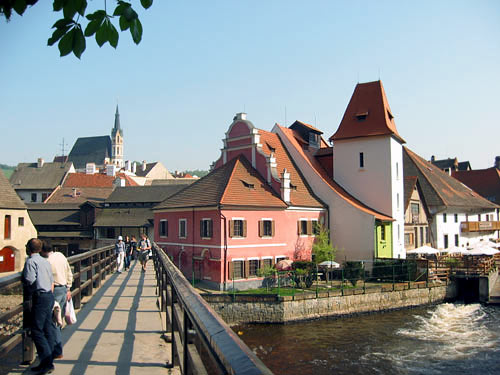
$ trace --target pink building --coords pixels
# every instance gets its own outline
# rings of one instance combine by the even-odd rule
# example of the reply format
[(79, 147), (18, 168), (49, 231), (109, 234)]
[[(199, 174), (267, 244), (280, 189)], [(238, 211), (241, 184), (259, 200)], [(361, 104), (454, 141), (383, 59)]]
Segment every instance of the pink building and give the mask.
[(201, 280), (212, 288), (222, 290), (232, 288), (233, 282), (236, 289), (245, 289), (262, 286), (262, 280), (258, 275), (258, 270), (266, 266), (271, 266), (281, 259), (310, 259), (316, 225), (324, 220), (326, 207), (313, 193), (289, 156), (277, 134), (258, 129), (246, 118), (246, 114), (241, 113), (236, 115), (226, 134), (222, 154), (211, 173), (164, 201), (155, 208), (155, 241), (173, 257), (175, 263), (189, 279)]

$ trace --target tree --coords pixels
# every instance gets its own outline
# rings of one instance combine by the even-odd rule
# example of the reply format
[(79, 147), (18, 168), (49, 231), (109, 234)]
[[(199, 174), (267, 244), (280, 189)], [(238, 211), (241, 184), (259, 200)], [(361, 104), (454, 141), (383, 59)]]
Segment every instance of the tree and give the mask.
[(329, 230), (320, 223), (317, 227), (318, 233), (315, 238), (312, 248), (313, 260), (316, 264), (326, 261), (334, 261), (336, 254), (337, 248), (333, 247), (330, 241)]
[[(143, 28), (138, 16), (130, 3), (118, 0), (109, 0), (116, 3), (113, 13), (108, 13), (107, 0), (103, 0), (104, 9), (98, 9), (91, 13), (87, 10), (87, 0), (53, 0), (53, 11), (62, 12), (63, 18), (56, 21), (52, 28), (55, 29), (52, 35), (48, 40), (48, 45), (52, 46), (57, 42), (61, 57), (72, 53), (79, 59), (86, 48), (86, 39), (95, 35), (96, 42), (101, 48), (106, 42), (116, 49), (118, 44), (119, 34), (112, 21), (118, 19), (119, 26), (121, 31), (129, 30), (135, 44), (139, 44), (142, 38)], [(22, 16), (28, 8), (36, 4), (39, 0), (0, 0), (0, 15), (4, 15), (9, 22), (13, 11)], [(146, 10), (152, 6), (153, 0), (140, 0), (142, 7)], [(79, 19), (88, 20), (84, 31)]]

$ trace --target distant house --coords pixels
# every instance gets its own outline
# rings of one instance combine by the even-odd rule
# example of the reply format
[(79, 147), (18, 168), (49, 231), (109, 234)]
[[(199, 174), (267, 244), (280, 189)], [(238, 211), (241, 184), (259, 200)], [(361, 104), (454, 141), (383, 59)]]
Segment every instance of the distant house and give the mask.
[(96, 203), (101, 203), (105, 201), (113, 191), (114, 187), (59, 187), (48, 197), (45, 203), (50, 204), (82, 204), (88, 201)]
[(0, 170), (0, 269), (0, 273), (12, 271), (20, 271), (23, 267), (26, 256), (25, 245), (30, 238), (36, 237), (36, 230), (29, 215), (25, 204), (16, 193), (3, 173)]
[(487, 200), (436, 166), (422, 158), (407, 148), (404, 148), (403, 157), (405, 174), (409, 176), (416, 176), (421, 187), (422, 193), (430, 215), (428, 219), (435, 245), (438, 249), (446, 249), (452, 246), (464, 246), (471, 245), (482, 240), (486, 240), (498, 238), (500, 223), (498, 215), (498, 205)]
[(152, 207), (179, 191), (183, 189), (187, 185), (171, 185), (167, 186), (149, 186), (117, 187), (101, 205), (102, 209), (99, 211), (93, 224), (96, 233), (96, 239), (115, 239), (119, 235), (135, 235), (138, 240), (142, 232), (153, 238), (153, 215)]
[(75, 171), (72, 163), (46, 162), (40, 157), (37, 163), (19, 163), (10, 178), (10, 183), (22, 200), (28, 203), (40, 203), (45, 201), (54, 190), (63, 184), (67, 176)]
[(451, 175), (458, 180), (488, 200), (497, 204), (500, 205), (500, 156), (497, 156), (495, 160), (495, 164), (492, 168), (474, 170), (460, 171), (453, 171)]
[(161, 162), (146, 163), (144, 160), (138, 167), (135, 163), (132, 168), (132, 172), (136, 174), (132, 178), (140, 185), (151, 185), (154, 180), (168, 180), (174, 178)]
[(469, 161), (459, 162), (457, 158), (450, 158), (438, 160), (435, 159), (435, 156), (432, 156), (430, 162), (434, 165), (442, 170), (446, 173), (450, 175), (455, 171), (467, 171), (471, 170), (471, 166)]
[(238, 113), (226, 133), (222, 155), (210, 173), (155, 207), (155, 241), (170, 254), (186, 277), (201, 280), (211, 288), (225, 290), (230, 288), (243, 289), (260, 286), (263, 278), (259, 276), (259, 269), (272, 266), (281, 259), (310, 259), (312, 244), (319, 223), (325, 220), (325, 205), (316, 197), (291, 159), (276, 134), (258, 129), (246, 118), (246, 114)]
[(424, 245), (432, 245), (431, 236), (428, 224), (427, 215), (428, 217), (427, 207), (423, 198), (422, 190), (416, 176), (405, 176), (404, 181), (404, 189), (405, 227), (405, 250), (408, 251)]
[(48, 241), (55, 249), (69, 256), (94, 248), (93, 243), (93, 234), (92, 223), (87, 218), (86, 212), (95, 208), (91, 203), (85, 203), (73, 202), (75, 203), (47, 204), (28, 204), (28, 210), (34, 224), (38, 233), (38, 238)]

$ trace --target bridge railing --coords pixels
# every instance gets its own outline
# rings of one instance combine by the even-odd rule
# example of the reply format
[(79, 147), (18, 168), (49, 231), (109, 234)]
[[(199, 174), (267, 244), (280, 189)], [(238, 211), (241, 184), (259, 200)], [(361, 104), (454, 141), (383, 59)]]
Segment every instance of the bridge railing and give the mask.
[(169, 366), (179, 366), (182, 374), (229, 374), (248, 375), (259, 374), (272, 375), (272, 373), (252, 351), (248, 348), (222, 319), (216, 314), (205, 300), (196, 292), (188, 281), (161, 248), (153, 243), (153, 258), (155, 266), (158, 293), (161, 311), (165, 313), (165, 325), (171, 341), (171, 357), (173, 362)]
[[(71, 290), (72, 297), (75, 309), (81, 308), (82, 295), (90, 296), (93, 294), (94, 288), (98, 288), (107, 275), (111, 273), (116, 264), (116, 257), (114, 253), (114, 246), (107, 246), (93, 250), (67, 258), (72, 267), (74, 280)], [(31, 306), (31, 301), (28, 295), (23, 292), (23, 302), (9, 311), (0, 314), (0, 324), (7, 324), (11, 321), (21, 317), (22, 321), (21, 327), (0, 342), (0, 358), (4, 357), (13, 349), (22, 342), (22, 361), (26, 363), (33, 362), (35, 353), (33, 342), (30, 336), (29, 325), (29, 321)], [(15, 288), (22, 289), (22, 274), (20, 272), (0, 279), (0, 294), (4, 294), (7, 290)]]

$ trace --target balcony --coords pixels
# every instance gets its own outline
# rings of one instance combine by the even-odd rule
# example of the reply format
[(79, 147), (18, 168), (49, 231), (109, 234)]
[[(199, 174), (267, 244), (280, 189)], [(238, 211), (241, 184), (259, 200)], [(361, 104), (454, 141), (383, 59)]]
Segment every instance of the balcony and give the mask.
[(475, 222), (461, 222), (460, 226), (461, 230), (461, 232), (486, 232), (491, 231), (500, 230), (500, 221), (477, 221)]

